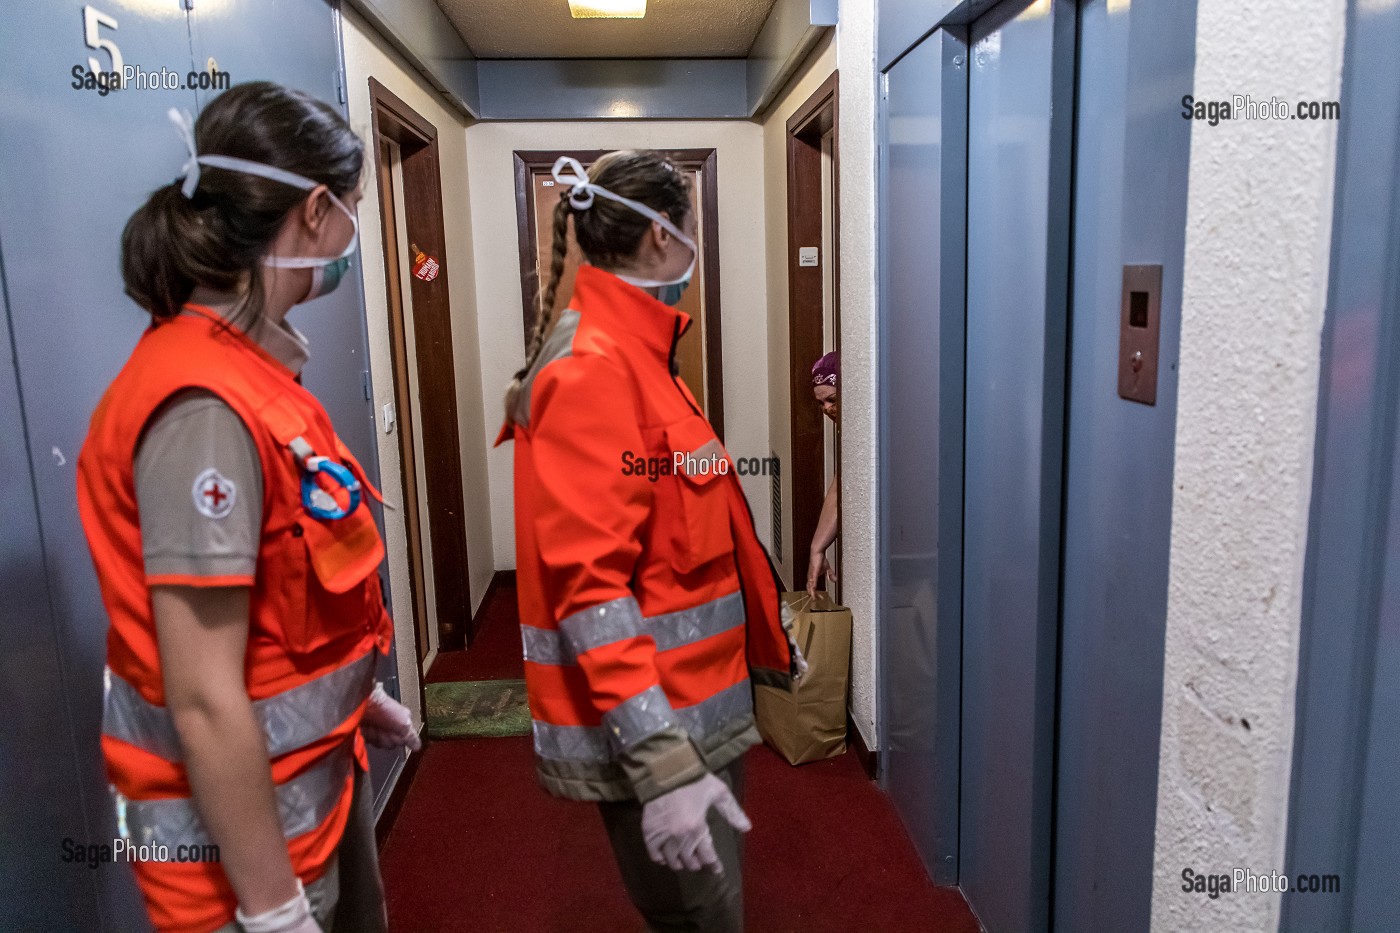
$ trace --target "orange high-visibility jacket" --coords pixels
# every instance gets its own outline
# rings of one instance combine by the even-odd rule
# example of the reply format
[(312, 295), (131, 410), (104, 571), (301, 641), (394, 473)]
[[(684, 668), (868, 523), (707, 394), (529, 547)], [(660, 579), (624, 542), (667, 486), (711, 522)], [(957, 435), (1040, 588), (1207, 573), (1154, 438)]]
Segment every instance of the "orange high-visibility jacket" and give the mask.
[[(109, 619), (102, 744), (120, 831), (134, 844), (164, 846), (172, 862), (138, 861), (134, 868), (157, 930), (205, 933), (233, 920), (236, 898), (217, 861), (182, 861), (212, 842), (194, 807), (179, 740), (165, 701), (149, 587), (162, 584), (249, 585), (251, 601), (245, 679), (254, 712), (264, 729), (280, 815), (293, 868), (305, 883), (320, 877), (336, 849), (350, 813), (354, 760), (368, 767), (359, 727), (379, 655), (388, 651), (393, 629), (383, 604), (377, 569), (385, 551), (366, 502), (342, 520), (324, 521), (312, 517), (302, 505), (300, 469), (290, 446), (343, 461), (371, 491), (361, 468), (338, 438), (324, 409), (285, 367), (209, 309), (190, 305), (183, 314), (149, 329), (99, 403), (78, 462), (79, 507)], [(262, 528), (255, 577), (146, 577), (132, 464), (142, 431), (155, 410), (177, 390), (198, 387), (214, 393), (238, 413), (256, 443), (263, 479)], [(349, 503), (342, 489), (326, 487), (345, 508)]]
[[(733, 464), (689, 390), (674, 374), (674, 347), (691, 318), (602, 269), (581, 266), (570, 308), (562, 312), (531, 369), (497, 442), (513, 437), (518, 597), (538, 775), (545, 788), (559, 796), (589, 800), (648, 799), (726, 765), (756, 742), (750, 680), (787, 686), (792, 659), (780, 618), (779, 583), (757, 534)], [(676, 472), (675, 452), (692, 455)]]

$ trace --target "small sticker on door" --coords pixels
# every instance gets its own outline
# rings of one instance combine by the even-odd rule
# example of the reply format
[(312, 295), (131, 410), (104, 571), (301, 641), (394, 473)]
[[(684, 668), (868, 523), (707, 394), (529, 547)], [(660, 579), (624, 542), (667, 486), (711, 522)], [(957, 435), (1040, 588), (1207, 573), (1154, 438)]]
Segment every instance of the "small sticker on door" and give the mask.
[(814, 267), (819, 265), (819, 248), (814, 246), (812, 247), (799, 247), (799, 267)]

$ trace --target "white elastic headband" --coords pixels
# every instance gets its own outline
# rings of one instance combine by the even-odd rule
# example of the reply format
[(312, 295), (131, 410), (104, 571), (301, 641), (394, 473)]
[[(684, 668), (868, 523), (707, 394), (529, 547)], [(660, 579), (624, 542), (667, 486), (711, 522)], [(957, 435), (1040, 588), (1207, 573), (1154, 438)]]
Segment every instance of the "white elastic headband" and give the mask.
[(175, 125), (186, 146), (188, 158), (182, 168), (180, 177), (183, 178), (182, 193), (187, 199), (192, 197), (198, 185), (201, 173), (200, 164), (256, 175), (306, 190), (311, 190), (321, 184), (298, 174), (258, 162), (222, 155), (198, 155), (193, 130), (193, 119), (189, 112), (172, 107), (168, 111), (168, 116)]
[[(593, 203), (595, 194), (622, 204), (655, 221), (698, 254), (696, 244), (668, 219), (647, 205), (618, 195), (590, 181), (586, 171), (576, 158), (561, 155), (552, 168), (552, 175), (557, 183), (573, 185), (567, 196), (572, 207), (580, 211), (589, 209)], [(565, 174), (562, 169), (572, 169), (572, 174)]]

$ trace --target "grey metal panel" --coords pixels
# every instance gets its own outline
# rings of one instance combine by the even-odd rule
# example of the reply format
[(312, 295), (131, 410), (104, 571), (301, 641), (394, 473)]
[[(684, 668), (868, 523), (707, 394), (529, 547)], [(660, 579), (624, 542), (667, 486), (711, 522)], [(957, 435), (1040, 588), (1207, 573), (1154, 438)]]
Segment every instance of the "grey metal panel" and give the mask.
[(995, 5), (999, 0), (880, 0), (877, 15), (877, 62), (881, 71), (886, 71), (901, 57), (939, 26), (966, 25)]
[(469, 116), (475, 118), (480, 116), (481, 110), (476, 59), (451, 22), (433, 0), (347, 0), (350, 6), (362, 15), (444, 95), (447, 101)]
[(881, 561), (881, 688), (885, 785), (931, 876), (941, 885), (957, 883), (963, 448), (963, 380), (967, 94), (966, 43), (941, 31), (917, 46), (888, 73), (882, 99), (880, 198), (881, 340)]
[[(17, 750), (16, 762), (60, 752), (75, 755), (80, 795), (61, 798), (71, 810), (72, 834), (85, 842), (111, 842), (116, 828), (99, 752), (102, 665), (105, 657), (106, 620), (76, 509), (75, 462), (93, 408), (149, 319), (123, 295), (119, 263), (119, 236), (128, 217), (153, 189), (173, 179), (186, 156), (164, 112), (170, 106), (194, 107), (193, 92), (129, 89), (104, 95), (71, 88), (69, 68), (96, 56), (101, 68), (110, 68), (106, 53), (84, 45), (84, 19), (79, 4), (13, 4), (0, 37), (0, 100), (5, 111), (0, 123), (0, 242), (4, 242), (6, 286), (40, 522), (55, 639), (61, 660), (62, 692), (32, 697), (23, 715), (64, 718), (54, 712), (66, 706), (73, 733), (45, 745)], [(150, 71), (166, 67), (183, 77), (191, 64), (186, 16), (178, 4), (98, 5), (118, 23), (100, 30), (101, 38), (115, 42), (126, 63)], [(91, 873), (100, 887), (104, 927), (125, 930), (145, 929), (144, 914), (128, 867), (109, 864)], [(55, 863), (57, 840), (22, 854), (51, 875), (47, 901), (88, 898), (92, 880), (85, 869)]]
[[(1194, 64), (1194, 1), (1137, 0), (1129, 7), (1093, 0), (1081, 6), (1070, 373), (1065, 506), (1062, 633), (1054, 879), (1055, 930), (1145, 931), (1149, 928), (1171, 512), (1176, 388), (1190, 125), (1179, 117), (1182, 88), (1190, 88)], [(1163, 265), (1161, 356), (1156, 406), (1137, 404), (1117, 397), (1121, 268), (1131, 262)]]
[(749, 51), (746, 68), (748, 110), (750, 115), (760, 113), (769, 105), (827, 28), (837, 25), (837, 0), (777, 0)]
[[(0, 538), (0, 629), (6, 636), (0, 689), (0, 759), (0, 840), (0, 914), (11, 929), (97, 929), (100, 925), (97, 873), (63, 863), (63, 839), (89, 842), (71, 716), (65, 700), (63, 659), (48, 600), (46, 569), (20, 401), (8, 310), (3, 293), (3, 265), (0, 261), (0, 438), (0, 478), (0, 526), (5, 532)], [(66, 882), (55, 886), (55, 876)]]
[(945, 16), (959, 6), (960, 0), (938, 0), (934, 3), (927, 0), (880, 0), (878, 11), (877, 37), (877, 60), (881, 70), (888, 69), (895, 60), (908, 51), (938, 26)]
[(635, 60), (576, 59), (572, 60), (494, 60), (478, 62), (482, 118), (504, 120), (639, 119), (743, 119), (749, 116), (745, 59)]
[(1393, 831), (1400, 819), (1395, 777), (1400, 739), (1400, 593), (1400, 489), (1396, 418), (1400, 393), (1400, 198), (1394, 182), (1400, 171), (1400, 64), (1393, 52), (1400, 43), (1400, 8), (1392, 4), (1349, 4), (1328, 309), (1324, 327), (1317, 441), (1307, 560), (1286, 866), (1291, 877), (1301, 873), (1340, 874), (1342, 893), (1285, 895), (1280, 928), (1287, 933), (1325, 929), (1400, 929), (1400, 903), (1393, 880), (1400, 871), (1400, 839)]
[(1051, 822), (1065, 364), (1069, 193), (1075, 24), (1074, 4), (1057, 0), (1047, 4), (1003, 4), (973, 24), (969, 91), (966, 420), (960, 884), (970, 904), (991, 932), (1046, 930), (1049, 919)]

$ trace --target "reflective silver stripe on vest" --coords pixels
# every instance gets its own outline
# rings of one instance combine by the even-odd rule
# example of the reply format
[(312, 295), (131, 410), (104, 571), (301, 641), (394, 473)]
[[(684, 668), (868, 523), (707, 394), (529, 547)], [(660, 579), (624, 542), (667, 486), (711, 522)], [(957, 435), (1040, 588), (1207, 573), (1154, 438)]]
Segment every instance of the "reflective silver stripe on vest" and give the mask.
[(634, 601), (631, 597), (624, 597), (572, 615), (560, 623), (561, 632), (525, 625), (521, 626), (524, 659), (535, 663), (558, 665), (575, 665), (578, 654), (597, 646), (641, 634), (652, 635), (659, 652), (686, 646), (745, 624), (744, 604), (741, 592), (737, 591), (691, 608), (647, 617), (639, 617), (639, 625), (624, 616), (613, 612), (592, 616), (594, 610)]
[[(608, 727), (562, 726), (537, 720), (533, 721), (535, 752), (542, 758), (602, 763), (614, 759)], [(752, 715), (752, 688), (749, 680), (745, 679), (698, 704), (671, 710), (671, 725), (678, 725), (697, 740), (716, 734), (735, 721)]]
[[(352, 746), (348, 741), (306, 771), (274, 788), (284, 838), (292, 839), (316, 828), (328, 817), (338, 803), (352, 764)], [(133, 800), (115, 794), (119, 826), (126, 826), (126, 837), (138, 845), (193, 846), (206, 845), (212, 842), (190, 798), (166, 798), (150, 800)]]
[(181, 761), (182, 755), (178, 737), (167, 709), (147, 702), (131, 684), (108, 668), (104, 668), (104, 704), (102, 725), (103, 733), (142, 749), (168, 761)]
[[(311, 743), (327, 735), (346, 720), (371, 692), (378, 654), (372, 649), (368, 653), (341, 667), (298, 686), (252, 703), (253, 711), (263, 728), (270, 758), (275, 757)], [(105, 695), (102, 732), (173, 763), (183, 759), (178, 738), (168, 707), (149, 703), (133, 686), (108, 668), (104, 672)]]

